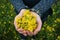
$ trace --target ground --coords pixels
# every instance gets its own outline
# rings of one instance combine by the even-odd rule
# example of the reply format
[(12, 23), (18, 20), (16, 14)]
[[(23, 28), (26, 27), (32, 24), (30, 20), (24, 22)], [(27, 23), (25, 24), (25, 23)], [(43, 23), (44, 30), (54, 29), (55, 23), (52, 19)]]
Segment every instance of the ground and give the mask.
[[(9, 0), (0, 0), (0, 40), (20, 40), (20, 36), (18, 32), (16, 31), (13, 23), (14, 21), (14, 17), (16, 16), (16, 12), (14, 11), (14, 7), (13, 6), (10, 2)], [(58, 0), (52, 7), (53, 11), (53, 15), (51, 16), (49, 15), (47, 19), (44, 23), (40, 32), (37, 34), (36, 39), (37, 40), (60, 40), (60, 1)], [(29, 37), (28, 37), (27, 40), (31, 38)]]

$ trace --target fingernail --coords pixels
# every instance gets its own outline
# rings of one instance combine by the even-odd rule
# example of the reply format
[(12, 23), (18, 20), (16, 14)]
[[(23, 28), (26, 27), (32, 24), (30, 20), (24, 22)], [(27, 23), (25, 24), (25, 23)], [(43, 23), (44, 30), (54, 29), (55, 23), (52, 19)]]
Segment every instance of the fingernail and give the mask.
[(27, 36), (27, 34), (24, 34), (24, 36)]

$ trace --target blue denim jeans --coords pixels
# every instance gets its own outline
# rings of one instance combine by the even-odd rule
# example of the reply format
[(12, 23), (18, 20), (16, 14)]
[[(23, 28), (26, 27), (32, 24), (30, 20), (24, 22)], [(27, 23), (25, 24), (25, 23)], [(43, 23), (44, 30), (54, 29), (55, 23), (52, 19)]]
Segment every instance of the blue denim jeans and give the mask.
[[(48, 6), (48, 4), (46, 3), (46, 5), (44, 3), (41, 3), (40, 5), (41, 5), (41, 7), (45, 6), (44, 8), (41, 8), (39, 7), (39, 4), (37, 4), (38, 6), (32, 8), (35, 8), (36, 11), (37, 11), (37, 9), (39, 9), (39, 13), (38, 14), (39, 16), (41, 16), (42, 21), (45, 21), (45, 20), (47, 18), (48, 15), (52, 15), (53, 12), (52, 12), (52, 9), (50, 8), (48, 9), (49, 6)], [(28, 7), (29, 8), (28, 6), (25, 5), (22, 0), (10, 0), (10, 1), (13, 5), (17, 14), (20, 12), (20, 10), (25, 8)], [(49, 4), (52, 4), (54, 2), (54, 0), (51, 0), (50, 2), (48, 1)], [(43, 9), (46, 9), (46, 11), (44, 12), (44, 10)], [(43, 14), (41, 10), (43, 10)], [(44, 2), (43, 0), (41, 1), (42, 2), (42, 1)], [(45, 8), (46, 6), (47, 8)], [(44, 5), (41, 4), (44, 4)], [(47, 1), (46, 1), (47, 2)], [(34, 3), (34, 2), (33, 2)], [(50, 2), (51, 2), (51, 3)], [(32, 7), (32, 6), (31, 6)], [(48, 7), (47, 6), (48, 6)]]

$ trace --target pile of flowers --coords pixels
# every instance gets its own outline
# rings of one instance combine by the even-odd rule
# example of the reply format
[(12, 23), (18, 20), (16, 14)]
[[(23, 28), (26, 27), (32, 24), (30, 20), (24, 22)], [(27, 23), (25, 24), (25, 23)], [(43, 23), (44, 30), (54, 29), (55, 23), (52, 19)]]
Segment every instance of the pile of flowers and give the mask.
[(16, 22), (18, 27), (23, 29), (26, 30), (33, 32), (36, 28), (37, 27), (36, 16), (33, 15), (30, 11), (31, 10), (26, 10), (22, 16), (23, 17), (20, 17), (16, 18)]

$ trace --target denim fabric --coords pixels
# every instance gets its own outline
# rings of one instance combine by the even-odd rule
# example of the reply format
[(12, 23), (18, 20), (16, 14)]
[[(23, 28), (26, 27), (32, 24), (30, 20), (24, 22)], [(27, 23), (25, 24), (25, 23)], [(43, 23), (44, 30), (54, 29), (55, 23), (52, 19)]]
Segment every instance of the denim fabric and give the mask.
[[(39, 14), (40, 16), (48, 10), (52, 5), (55, 1), (56, 0), (42, 0), (31, 9), (35, 9), (37, 12), (39, 9)], [(24, 9), (25, 5), (22, 0), (10, 0), (17, 12), (19, 12), (23, 7)], [(34, 2), (33, 1), (33, 3), (34, 3)]]
[[(42, 0), (33, 7), (30, 9), (35, 9), (37, 13), (37, 10), (38, 12), (39, 10), (38, 15), (41, 16), (42, 20), (45, 20), (49, 13), (51, 15), (52, 13), (52, 9), (51, 8), (52, 4), (56, 1), (54, 0)], [(17, 14), (18, 14), (20, 10), (26, 7), (26, 6), (23, 2), (22, 0), (10, 0), (14, 7)], [(34, 3), (34, 2), (33, 1), (33, 3)], [(49, 11), (50, 11), (51, 12), (49, 12)]]
[(22, 0), (10, 0), (10, 1), (13, 5), (16, 11), (19, 13), (22, 8), (25, 8), (25, 6)]
[(48, 11), (49, 8), (51, 8), (52, 4), (55, 3), (55, 0), (41, 0), (39, 3), (32, 8), (33, 9), (40, 12), (37, 13), (41, 16), (42, 14), (43, 16), (43, 12), (44, 14), (47, 10)]
[(37, 4), (37, 3), (41, 1), (42, 0), (23, 0), (24, 4), (28, 6), (30, 8), (31, 8)]

